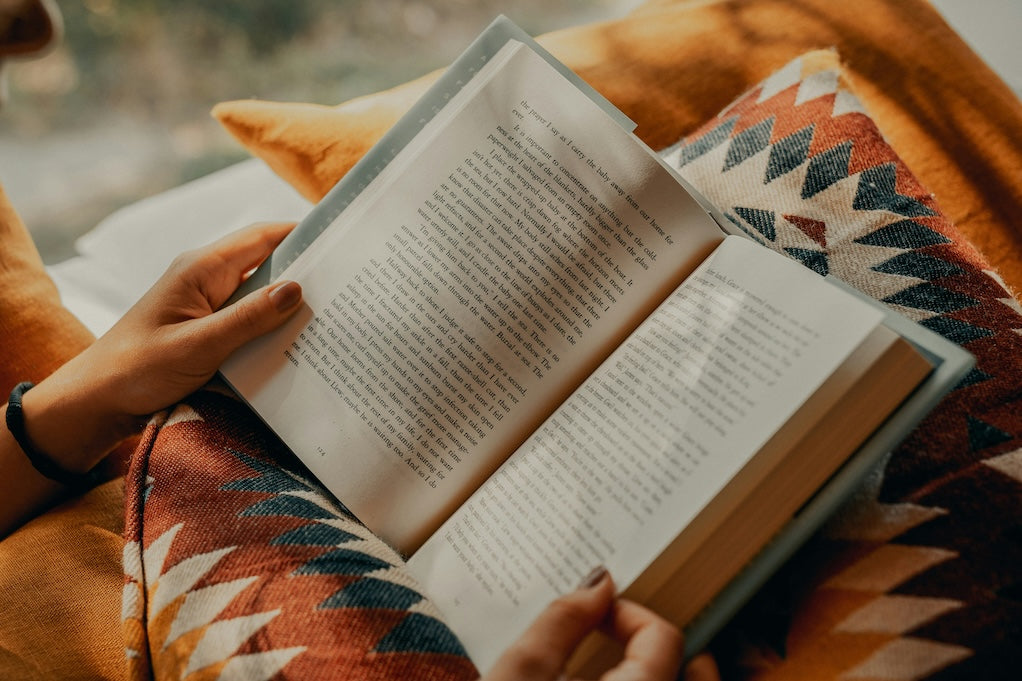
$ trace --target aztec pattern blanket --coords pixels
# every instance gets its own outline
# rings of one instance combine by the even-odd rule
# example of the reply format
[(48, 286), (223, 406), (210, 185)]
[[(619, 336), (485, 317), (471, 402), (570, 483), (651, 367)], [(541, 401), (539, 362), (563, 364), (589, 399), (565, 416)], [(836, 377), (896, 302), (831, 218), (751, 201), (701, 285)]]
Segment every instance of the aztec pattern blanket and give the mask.
[[(778, 576), (718, 642), (718, 657), (745, 669), (729, 675), (758, 679), (871, 679), (1016, 679), (1022, 652), (1022, 424), (1022, 310), (884, 140), (844, 80), (834, 53), (817, 51), (791, 63), (666, 153), (665, 157), (752, 239), (798, 260), (821, 274), (832, 274), (974, 353), (977, 366), (895, 452), (841, 515)], [(754, 648), (734, 642), (740, 639), (773, 643)]]
[(324, 679), (471, 678), (476, 675), (461, 646), (403, 568), (401, 558), (366, 529), (314, 481), (254, 415), (225, 389), (203, 391), (150, 425), (133, 461), (127, 477), (124, 620), (130, 679)]
[[(830, 272), (975, 353), (979, 365), (863, 487), (859, 496), (755, 598), (713, 645), (728, 678), (806, 680), (1008, 679), (1021, 649), (1022, 536), (1022, 311), (882, 138), (846, 83), (833, 53), (811, 53), (787, 66), (663, 155), (714, 202), (742, 232), (824, 274)], [(124, 628), (132, 679), (471, 678), (476, 673), (461, 647), (390, 551), (329, 496), (241, 404), (212, 389), (154, 421), (132, 461), (126, 492)]]

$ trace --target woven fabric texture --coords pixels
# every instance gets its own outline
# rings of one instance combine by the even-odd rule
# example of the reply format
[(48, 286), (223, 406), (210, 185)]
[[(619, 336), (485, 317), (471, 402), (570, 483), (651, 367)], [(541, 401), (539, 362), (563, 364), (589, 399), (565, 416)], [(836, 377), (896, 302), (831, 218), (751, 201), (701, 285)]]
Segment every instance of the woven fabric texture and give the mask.
[[(0, 541), (0, 679), (119, 679), (123, 677), (118, 629), (122, 507), (119, 482), (112, 482), (66, 503), (31, 521)], [(92, 342), (92, 335), (62, 304), (25, 227), (0, 188), (0, 392), (5, 398), (17, 383), (26, 379), (37, 383)]]
[(323, 491), (245, 406), (226, 394), (205, 390), (153, 423), (133, 460), (126, 484), (124, 623), (130, 679), (404, 679), (469, 679), (477, 675), (461, 646), (403, 568), (401, 558), (350, 516), (343, 506)]
[[(1022, 310), (883, 138), (842, 75), (835, 52), (815, 52), (791, 62), (666, 153), (664, 157), (709, 198), (741, 232), (823, 274), (832, 274), (974, 353), (978, 365), (888, 460), (841, 516), (772, 582), (719, 642), (721, 660), (746, 665), (733, 673), (741, 678), (798, 680), (1015, 679), (1022, 650), (1022, 574), (1018, 569), (1022, 551)], [(741, 639), (761, 642), (757, 647), (727, 645)]]
[[(1018, 577), (1010, 567), (1019, 556), (1020, 483), (1019, 407), (1022, 315), (1016, 304), (888, 145), (845, 81), (835, 52), (812, 52), (782, 68), (694, 134), (664, 152), (664, 157), (720, 207), (737, 230), (823, 274), (834, 274), (977, 354), (978, 367), (888, 461), (844, 513), (763, 591), (715, 643), (722, 663), (736, 679), (1008, 679), (1010, 657), (1018, 648)], [(455, 640), (400, 566), (400, 560), (328, 497), (237, 402), (207, 391), (155, 424), (135, 458), (128, 482), (125, 625), (134, 678), (201, 678), (241, 674), (248, 678), (327, 676), (461, 678), (474, 673)]]

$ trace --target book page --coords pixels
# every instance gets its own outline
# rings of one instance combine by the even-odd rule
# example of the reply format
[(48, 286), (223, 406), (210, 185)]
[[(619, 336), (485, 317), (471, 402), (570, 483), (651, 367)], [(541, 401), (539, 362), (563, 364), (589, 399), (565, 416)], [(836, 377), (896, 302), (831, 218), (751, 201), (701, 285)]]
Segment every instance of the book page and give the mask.
[(418, 545), (722, 239), (722, 233), (658, 158), (530, 49), (513, 42), (480, 73), (476, 87), (464, 89), (282, 275), (302, 283), (307, 308), (287, 326), (241, 350), (222, 370), (226, 378), (338, 498), (375, 532), (404, 553)]
[[(607, 566), (620, 589), (625, 589), (882, 321), (882, 312), (827, 284), (800, 265), (740, 237), (731, 237), (607, 360), (438, 532), (408, 562), (483, 672), (553, 598), (572, 589), (597, 565)], [(494, 626), (480, 629), (483, 619)]]

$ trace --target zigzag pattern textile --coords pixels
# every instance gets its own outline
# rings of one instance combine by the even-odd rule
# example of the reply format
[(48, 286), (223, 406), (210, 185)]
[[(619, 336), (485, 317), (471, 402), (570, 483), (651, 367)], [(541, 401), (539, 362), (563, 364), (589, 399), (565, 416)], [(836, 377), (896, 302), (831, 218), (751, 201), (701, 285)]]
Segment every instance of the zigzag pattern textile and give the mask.
[(470, 679), (477, 675), (459, 643), (402, 567), (402, 559), (354, 519), (344, 507), (318, 486), (284, 447), (235, 398), (205, 390), (150, 427), (128, 474), (123, 621), (131, 679), (398, 679)]
[[(833, 53), (810, 53), (786, 66), (663, 156), (722, 210), (735, 229), (823, 274), (833, 274), (976, 354), (977, 367), (863, 486), (856, 498), (756, 597), (714, 643), (727, 678), (749, 681), (932, 681), (1016, 679), (1022, 644), (1022, 403), (1022, 310), (890, 148), (852, 92)], [(132, 679), (469, 679), (477, 675), (461, 647), (393, 553), (319, 486), (243, 405), (218, 391), (204, 391), (150, 426), (128, 472), (123, 628)]]
[(1022, 655), (1022, 392), (1022, 309), (975, 250), (963, 238), (888, 145), (851, 90), (833, 52), (821, 52), (795, 60), (663, 155), (722, 211), (734, 229), (824, 275), (832, 274), (974, 353), (978, 365), (871, 478), (845, 510), (780, 573), (716, 642), (721, 661), (734, 661), (729, 677), (747, 679), (896, 681), (1017, 678)]

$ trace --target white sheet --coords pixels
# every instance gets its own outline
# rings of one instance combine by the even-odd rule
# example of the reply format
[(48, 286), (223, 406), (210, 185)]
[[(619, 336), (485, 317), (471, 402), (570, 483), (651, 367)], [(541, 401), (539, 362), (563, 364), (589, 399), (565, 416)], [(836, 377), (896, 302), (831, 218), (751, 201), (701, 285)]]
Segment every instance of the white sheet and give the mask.
[(249, 160), (128, 206), (112, 214), (75, 243), (79, 255), (49, 268), (66, 306), (98, 336), (105, 332), (152, 284), (179, 253), (213, 241), (223, 235), (252, 223), (264, 221), (297, 221), (310, 209), (311, 205), (259, 160)]

